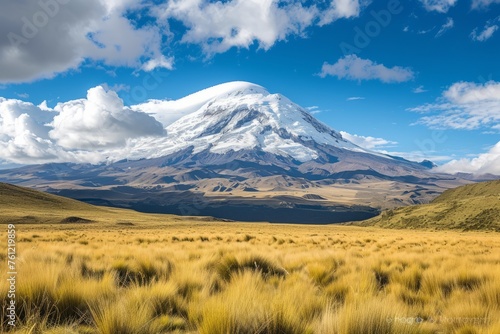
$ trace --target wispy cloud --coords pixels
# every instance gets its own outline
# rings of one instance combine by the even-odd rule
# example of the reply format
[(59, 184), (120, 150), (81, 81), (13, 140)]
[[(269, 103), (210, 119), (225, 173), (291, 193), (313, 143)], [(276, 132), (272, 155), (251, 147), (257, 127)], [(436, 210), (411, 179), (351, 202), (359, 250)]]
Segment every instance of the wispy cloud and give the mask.
[[(452, 7), (456, 4), (457, 0), (420, 0), (424, 7), (427, 11), (434, 11), (442, 13), (446, 13)], [(490, 0), (485, 0), (488, 1)]]
[(483, 84), (479, 84), (470, 82), (458, 82), (449, 87), (436, 102), (423, 105), (409, 109), (410, 111), (428, 114), (420, 119), (416, 124), (423, 124), (435, 129), (462, 129), (466, 130), (481, 129), (496, 129), (500, 127), (500, 82), (490, 81)]
[(418, 87), (413, 89), (413, 93), (418, 94), (428, 92), (428, 90), (424, 89), (424, 86), (422, 85)]
[(499, 29), (499, 26), (495, 24), (496, 25), (489, 25), (487, 24), (483, 29), (483, 30), (479, 32), (477, 27), (471, 32), (470, 36), (474, 41), (478, 41), (483, 42), (491, 38), (495, 32)]
[(492, 4), (499, 4), (500, 2), (500, 0), (472, 0), (472, 5), (470, 6), (474, 9), (483, 9), (488, 7)]
[(424, 29), (417, 31), (417, 35), (418, 34), (422, 35), (427, 34), (433, 31), (436, 27), (435, 26), (433, 27), (428, 29)]
[(356, 96), (354, 97), (350, 97), (346, 99), (346, 101), (350, 101), (363, 100), (366, 98), (364, 97), (360, 97)]
[(25, 93), (16, 93), (17, 96), (21, 98), (25, 99), (29, 98), (29, 94)]
[(311, 107), (306, 107), (306, 108), (309, 112), (309, 113), (313, 115), (316, 114), (320, 113), (324, 110), (319, 110), (321, 109), (317, 106), (309, 106)]
[(397, 142), (375, 137), (367, 136), (363, 136), (349, 133), (344, 131), (340, 131), (341, 135), (346, 139), (363, 148), (370, 150), (379, 150), (385, 148), (389, 146), (393, 146), (398, 144)]
[(387, 67), (383, 64), (379, 64), (368, 59), (362, 59), (355, 55), (349, 55), (339, 59), (335, 64), (324, 63), (320, 75), (321, 77), (334, 76), (340, 79), (357, 80), (378, 80), (385, 83), (398, 83), (408, 81), (414, 79), (414, 73), (411, 69), (399, 66)]
[(436, 38), (441, 36), (442, 35), (447, 31), (453, 28), (454, 26), (454, 20), (451, 18), (447, 18), (447, 22), (441, 26), (440, 30), (438, 32), (435, 36)]

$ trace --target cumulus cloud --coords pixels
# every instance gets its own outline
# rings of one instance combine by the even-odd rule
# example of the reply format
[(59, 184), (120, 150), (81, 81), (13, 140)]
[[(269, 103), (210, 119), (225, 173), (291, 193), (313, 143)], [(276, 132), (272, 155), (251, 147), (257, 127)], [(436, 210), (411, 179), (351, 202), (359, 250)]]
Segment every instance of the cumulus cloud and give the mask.
[(51, 120), (51, 114), (29, 103), (18, 100), (12, 100), (0, 98), (0, 158), (6, 160), (13, 162), (22, 163), (32, 159), (39, 161), (49, 160), (57, 156), (56, 150), (48, 135), (49, 128), (45, 124)]
[(442, 13), (446, 13), (452, 7), (456, 4), (457, 0), (420, 0), (424, 7), (427, 11), (434, 11)]
[[(148, 71), (159, 68), (173, 70), (174, 57), (163, 52), (167, 47), (170, 51), (179, 42), (200, 45), (207, 58), (235, 47), (248, 48), (254, 44), (265, 50), (271, 48), (276, 42), (285, 40), (290, 36), (305, 36), (307, 27), (329, 24), (338, 19), (357, 17), (370, 0), (332, 0), (317, 2), (308, 2), (301, 0), (232, 0), (224, 1), (202, 0), (172, 0), (159, 2), (139, 0), (93, 0), (81, 1), (59, 0), (17, 0), (19, 1), (0, 1), (0, 31), (7, 32), (0, 37), (0, 83), (10, 83), (27, 82), (43, 78), (51, 78), (70, 69), (77, 69), (85, 62), (98, 62), (110, 67), (127, 67)], [(179, 30), (171, 31), (170, 26), (174, 21)]]
[(89, 90), (86, 99), (75, 100), (61, 103), (51, 110), (44, 101), (38, 107), (31, 103), (13, 99), (0, 98), (0, 160), (23, 164), (53, 162), (88, 162), (95, 163), (105, 160), (109, 155), (119, 158), (127, 154), (128, 146), (132, 140), (148, 137), (164, 135), (163, 125), (147, 114), (124, 107), (122, 102), (114, 92), (110, 91), (106, 92), (103, 87), (99, 86)]
[(369, 136), (362, 136), (354, 134), (349, 133), (344, 131), (340, 131), (342, 137), (363, 148), (370, 150), (378, 150), (384, 147), (398, 144), (396, 142), (387, 140), (382, 138), (378, 138)]
[(435, 36), (435, 37), (439, 37), (445, 33), (447, 31), (453, 28), (454, 26), (454, 20), (451, 18), (447, 18), (447, 22), (441, 26), (440, 30), (438, 32)]
[(159, 18), (166, 20), (173, 18), (180, 21), (188, 28), (182, 38), (183, 42), (202, 45), (204, 51), (208, 54), (222, 53), (233, 47), (240, 47), (247, 48), (256, 41), (261, 49), (269, 49), (276, 41), (283, 40), (290, 34), (301, 34), (306, 27), (310, 26), (319, 14), (317, 6), (305, 7), (298, 1), (288, 1), (284, 6), (274, 0), (237, 0), (222, 2), (211, 2), (204, 0), (173, 0), (159, 7), (156, 11)]
[(66, 149), (90, 149), (121, 146), (125, 144), (128, 139), (151, 135), (156, 136), (164, 134), (163, 126), (152, 117), (144, 113), (125, 108), (122, 101), (115, 92), (111, 91), (106, 92), (103, 87), (99, 86), (88, 90), (87, 98), (58, 104), (54, 109), (58, 113), (50, 124), (53, 128), (49, 133), (51, 138), (55, 140), (57, 144)]
[(449, 173), (457, 173), (461, 172), (477, 174), (477, 175), (488, 174), (500, 175), (500, 142), (499, 142), (491, 148), (488, 152), (481, 154), (471, 159), (466, 158), (457, 160), (453, 160), (435, 169), (438, 171)]
[(411, 111), (431, 114), (421, 118), (417, 123), (426, 125), (432, 128), (443, 129), (463, 129), (470, 130), (483, 128), (496, 129), (500, 123), (500, 82), (490, 81), (483, 84), (479, 84), (470, 82), (459, 82), (454, 84), (442, 93), (442, 97), (435, 103), (427, 104), (414, 108), (408, 109)]
[(370, 0), (335, 0), (316, 2), (307, 2), (299, 0), (280, 1), (276, 0), (237, 0), (223, 1), (193, 0), (172, 0), (156, 7), (152, 10), (160, 21), (167, 22), (173, 19), (181, 22), (188, 29), (182, 36), (181, 42), (201, 45), (204, 52), (209, 57), (215, 54), (224, 52), (233, 47), (248, 48), (256, 42), (261, 49), (267, 50), (272, 47), (276, 42), (286, 40), (290, 35), (300, 36), (304, 35), (307, 28), (316, 24), (323, 26), (339, 19), (357, 17), (363, 8), (368, 4)]
[(482, 31), (478, 32), (478, 28), (474, 29), (470, 35), (470, 36), (473, 40), (482, 42), (487, 40), (492, 37), (495, 32), (499, 29), (499, 25), (486, 25)]
[(107, 65), (118, 66), (140, 67), (144, 61), (161, 57), (162, 35), (158, 27), (151, 25), (138, 26), (130, 19), (126, 17), (127, 9), (137, 9), (138, 1), (119, 0), (108, 1), (100, 0), (77, 1), (59, 0), (17, 0), (19, 1), (0, 1), (0, 31), (4, 32), (0, 38), (0, 83), (26, 82), (42, 78), (51, 78), (57, 74), (79, 66), (84, 60), (99, 61)]
[(411, 69), (397, 66), (390, 68), (387, 67), (382, 64), (378, 64), (368, 59), (362, 59), (355, 55), (349, 55), (339, 59), (335, 64), (324, 63), (320, 75), (322, 77), (331, 76), (335, 76), (341, 79), (345, 78), (351, 80), (379, 80), (385, 83), (396, 83), (408, 81), (414, 78), (414, 74)]

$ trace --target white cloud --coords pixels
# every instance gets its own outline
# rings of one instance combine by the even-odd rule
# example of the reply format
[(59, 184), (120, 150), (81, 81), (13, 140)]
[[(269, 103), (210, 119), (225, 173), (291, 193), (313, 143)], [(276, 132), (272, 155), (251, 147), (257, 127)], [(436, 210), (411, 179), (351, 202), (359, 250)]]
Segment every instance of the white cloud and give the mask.
[(344, 131), (340, 131), (342, 137), (363, 148), (370, 150), (377, 150), (387, 146), (396, 145), (397, 142), (387, 140), (382, 138), (378, 138), (369, 136), (362, 136), (348, 133)]
[(28, 82), (42, 78), (50, 78), (67, 70), (78, 68), (85, 60), (98, 61), (111, 66), (124, 66), (139, 68), (149, 59), (156, 59), (161, 56), (162, 34), (158, 27), (151, 25), (138, 26), (124, 15), (130, 10), (139, 10), (140, 1), (118, 0), (111, 1), (99, 0), (77, 1), (47, 0), (36, 1), (26, 0), (0, 1), (0, 31), (5, 32), (5, 38), (0, 39), (0, 83)]
[(152, 117), (144, 113), (124, 107), (123, 102), (113, 90), (106, 92), (103, 87), (98, 86), (88, 90), (86, 99), (75, 100), (58, 104), (54, 109), (58, 114), (50, 124), (53, 128), (49, 133), (50, 137), (59, 145), (66, 149), (95, 149), (120, 146), (124, 145), (128, 139), (146, 136), (158, 136), (164, 134), (163, 126)]
[(366, 5), (366, 1), (361, 1), (361, 4), (359, 0), (332, 0), (329, 9), (321, 11), (320, 25), (328, 24), (338, 19), (343, 18), (347, 18), (358, 17), (362, 8)]
[[(178, 42), (200, 45), (206, 58), (233, 48), (247, 48), (256, 43), (261, 49), (268, 50), (277, 42), (285, 40), (291, 36), (305, 36), (307, 27), (329, 24), (337, 19), (357, 17), (370, 0), (332, 0), (317, 2), (298, 0), (235, 0), (221, 1), (199, 0), (172, 0), (159, 2), (142, 0), (94, 0), (80, 1), (58, 0), (18, 0), (0, 2), (0, 31), (5, 32), (6, 38), (0, 39), (0, 83), (17, 83), (52, 77), (72, 69), (78, 69), (84, 62), (97, 62), (112, 67), (126, 67), (150, 71), (156, 68), (173, 69), (174, 58), (164, 54), (163, 49), (172, 48)], [(176, 36), (169, 28), (173, 22), (184, 27)]]
[(341, 79), (345, 78), (351, 80), (379, 80), (386, 83), (404, 82), (413, 79), (414, 75), (412, 69), (396, 66), (389, 68), (382, 64), (378, 64), (368, 59), (364, 59), (360, 58), (355, 55), (349, 55), (340, 59), (334, 64), (324, 63), (320, 75), (322, 77), (331, 76), (335, 76)]
[(16, 163), (24, 163), (32, 160), (42, 162), (49, 161), (52, 159), (56, 159), (60, 152), (51, 141), (48, 134), (50, 128), (44, 124), (51, 120), (53, 115), (49, 112), (43, 110), (29, 103), (18, 100), (0, 98), (0, 159)]
[(377, 152), (389, 155), (403, 158), (407, 160), (417, 162), (421, 162), (425, 160), (431, 161), (435, 163), (442, 162), (450, 161), (453, 157), (448, 156), (444, 155), (440, 155), (436, 152), (426, 152), (418, 150), (416, 151), (403, 152), (397, 151), (377, 150)]
[(324, 110), (319, 110), (321, 109), (317, 106), (311, 106), (306, 108), (309, 112), (309, 113), (313, 115), (321, 113)]
[(347, 101), (351, 101), (362, 100), (366, 99), (363, 97), (356, 96), (354, 97), (350, 97), (345, 100)]
[(147, 72), (149, 72), (155, 69), (160, 68), (164, 68), (169, 70), (173, 70), (174, 62), (174, 58), (172, 57), (167, 58), (163, 55), (162, 54), (159, 58), (155, 58), (150, 60), (143, 64), (142, 69)]
[(451, 18), (447, 18), (447, 22), (441, 26), (440, 30), (438, 32), (435, 36), (436, 37), (438, 37), (442, 35), (447, 31), (453, 28), (454, 26), (454, 20)]
[(306, 1), (298, 0), (279, 1), (275, 0), (239, 0), (219, 1), (215, 2), (206, 0), (172, 0), (153, 9), (160, 21), (167, 22), (173, 19), (181, 22), (188, 29), (182, 38), (182, 42), (201, 45), (206, 55), (211, 56), (218, 53), (222, 53), (233, 47), (248, 48), (256, 42), (261, 49), (268, 50), (278, 41), (286, 40), (288, 36), (295, 35), (302, 36), (307, 28), (316, 24), (322, 26), (342, 18), (350, 18), (359, 16), (360, 12), (370, 2), (366, 0), (337, 0), (314, 2), (305, 5)]
[(473, 0), (472, 3), (472, 8), (475, 9), (479, 9), (486, 8), (492, 4), (499, 4), (500, 2), (500, 0)]
[(45, 101), (38, 106), (19, 100), (0, 98), (0, 159), (12, 163), (27, 164), (53, 162), (87, 162), (96, 163), (105, 160), (109, 157), (120, 158), (127, 156), (128, 146), (132, 140), (145, 137), (158, 136), (164, 134), (163, 126), (152, 117), (144, 113), (125, 108), (122, 102), (113, 91), (106, 92), (102, 87), (98, 86), (89, 90), (86, 99), (77, 100), (60, 103), (53, 109), (48, 107)]
[(465, 129), (469, 130), (483, 128), (497, 128), (500, 123), (500, 82), (490, 81), (483, 84), (479, 84), (468, 82), (459, 82), (454, 84), (442, 93), (442, 97), (435, 103), (423, 105), (409, 110), (416, 112), (432, 114), (420, 119), (417, 123), (426, 125), (432, 128), (438, 128)]
[(269, 49), (276, 41), (283, 40), (290, 34), (301, 34), (305, 28), (311, 25), (318, 15), (317, 7), (304, 7), (300, 2), (288, 1), (284, 6), (280, 6), (277, 0), (237, 0), (222, 2), (211, 2), (204, 0), (173, 0), (159, 7), (156, 11), (159, 18), (164, 20), (175, 19), (180, 21), (187, 27), (187, 31), (182, 38), (183, 42), (201, 45), (206, 54), (210, 55), (224, 52), (233, 47), (247, 48), (256, 41), (262, 49)]
[(436, 27), (435, 26), (431, 28), (426, 30), (421, 30), (417, 31), (417, 35), (418, 34), (422, 35), (427, 34), (433, 31)]
[(500, 175), (500, 141), (491, 148), (488, 152), (481, 154), (476, 157), (469, 159), (465, 158), (457, 160), (453, 160), (441, 166), (436, 168), (437, 171), (449, 173), (456, 173), (460, 172), (471, 173), (479, 175), (488, 173), (496, 175)]
[(428, 90), (426, 90), (425, 91), (424, 86), (420, 85), (422, 86), (416, 87), (418, 88), (413, 89), (413, 93), (418, 94), (428, 92)]
[(492, 37), (495, 32), (499, 29), (499, 25), (492, 25), (490, 26), (486, 25), (482, 31), (478, 33), (478, 28), (474, 29), (470, 35), (471, 38), (476, 41), (485, 41)]
[(452, 7), (456, 4), (457, 0), (420, 0), (420, 1), (424, 6), (424, 8), (428, 11), (434, 11), (442, 13), (446, 13)]

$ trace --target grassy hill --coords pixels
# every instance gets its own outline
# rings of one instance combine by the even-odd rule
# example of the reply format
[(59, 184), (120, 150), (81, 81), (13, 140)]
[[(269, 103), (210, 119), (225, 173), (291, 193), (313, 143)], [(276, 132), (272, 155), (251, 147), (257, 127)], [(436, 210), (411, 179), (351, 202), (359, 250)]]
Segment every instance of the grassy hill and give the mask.
[(75, 211), (88, 210), (97, 208), (79, 201), (74, 200), (26, 188), (4, 183), (0, 183), (0, 206), (2, 210), (9, 209), (23, 210), (26, 209), (32, 210), (37, 209), (41, 209), (45, 210), (49, 208), (54, 210)]
[(466, 231), (471, 230), (489, 230), (500, 231), (500, 180), (492, 181), (467, 185), (452, 189), (446, 191), (429, 204), (419, 205), (384, 211), (381, 215), (365, 221), (355, 224), (365, 226), (375, 226), (389, 228), (420, 228), (443, 229), (458, 229)]
[[(111, 224), (129, 225), (146, 224), (153, 226), (158, 223), (162, 223), (183, 220), (189, 218), (178, 217), (170, 215), (160, 215), (140, 213), (132, 210), (95, 206), (71, 199), (27, 188), (4, 183), (0, 183), (0, 224), (4, 223), (25, 224), (77, 224), (88, 223)], [(200, 218), (196, 220), (201, 220), (204, 218)]]

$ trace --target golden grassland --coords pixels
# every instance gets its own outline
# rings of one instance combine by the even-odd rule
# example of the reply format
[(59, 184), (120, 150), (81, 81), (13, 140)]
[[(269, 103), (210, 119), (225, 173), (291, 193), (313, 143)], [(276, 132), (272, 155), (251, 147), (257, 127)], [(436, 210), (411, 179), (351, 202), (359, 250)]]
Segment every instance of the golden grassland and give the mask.
[[(482, 232), (385, 230), (380, 228), (347, 226), (309, 226), (207, 222), (166, 217), (163, 223), (157, 215), (148, 223), (133, 220), (134, 214), (123, 212), (120, 220), (83, 224), (17, 224), (17, 325), (14, 330), (3, 321), (0, 332), (21, 333), (99, 333), (108, 334), (149, 333), (210, 333), (217, 334), (340, 333), (344, 334), (385, 333), (500, 333), (500, 236), (495, 233)], [(0, 280), (6, 281), (6, 252), (0, 252)], [(3, 282), (0, 286), (4, 313), (8, 287)], [(7, 225), (0, 225), (1, 245), (7, 238)]]

